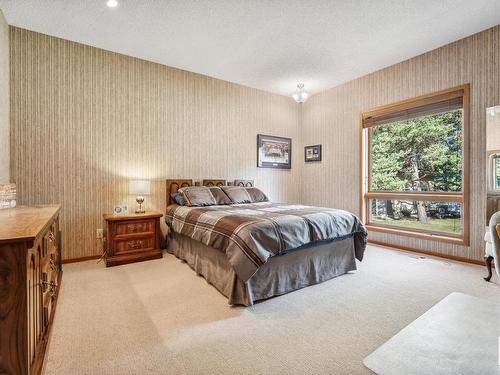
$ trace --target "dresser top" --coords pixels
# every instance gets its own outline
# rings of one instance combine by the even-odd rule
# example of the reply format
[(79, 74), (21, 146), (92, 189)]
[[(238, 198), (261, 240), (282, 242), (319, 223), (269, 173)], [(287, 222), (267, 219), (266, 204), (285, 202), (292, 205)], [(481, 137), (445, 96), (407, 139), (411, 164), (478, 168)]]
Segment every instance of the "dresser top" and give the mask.
[(61, 205), (41, 205), (28, 207), (22, 206), (14, 208), (4, 209), (0, 209), (0, 243), (5, 243), (31, 241), (35, 239), (39, 233), (43, 231), (50, 222), (57, 214), (60, 211)]

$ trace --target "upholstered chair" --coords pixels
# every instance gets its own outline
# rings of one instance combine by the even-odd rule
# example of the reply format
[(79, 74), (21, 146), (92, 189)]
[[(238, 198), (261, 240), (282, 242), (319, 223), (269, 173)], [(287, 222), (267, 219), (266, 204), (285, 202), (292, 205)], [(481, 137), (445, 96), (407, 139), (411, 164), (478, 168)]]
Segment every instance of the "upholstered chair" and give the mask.
[(494, 261), (496, 273), (500, 279), (500, 236), (500, 211), (492, 215), (489, 224), (489, 232), (487, 232), (485, 238), (486, 244), (485, 259), (486, 265), (488, 269), (488, 275), (485, 279), (486, 281), (490, 281), (492, 274), (492, 262)]

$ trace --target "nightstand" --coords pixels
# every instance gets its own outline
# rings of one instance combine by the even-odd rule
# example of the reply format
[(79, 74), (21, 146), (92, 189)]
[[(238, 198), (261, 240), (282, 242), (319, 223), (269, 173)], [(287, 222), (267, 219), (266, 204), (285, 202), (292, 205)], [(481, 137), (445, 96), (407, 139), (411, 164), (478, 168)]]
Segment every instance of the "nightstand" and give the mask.
[(148, 260), (162, 258), (162, 252), (160, 248), (160, 219), (163, 215), (161, 212), (149, 211), (141, 214), (104, 214), (104, 218), (107, 226), (107, 240), (106, 263), (107, 267)]

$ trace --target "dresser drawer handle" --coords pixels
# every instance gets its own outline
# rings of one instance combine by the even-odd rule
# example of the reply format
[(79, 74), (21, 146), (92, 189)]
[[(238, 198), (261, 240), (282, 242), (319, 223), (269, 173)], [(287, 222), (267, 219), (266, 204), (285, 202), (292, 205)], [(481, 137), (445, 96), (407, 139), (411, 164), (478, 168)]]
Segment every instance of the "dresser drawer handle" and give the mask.
[(50, 287), (50, 294), (52, 298), (56, 297), (57, 293), (57, 282), (53, 281), (50, 282), (42, 280), (41, 283), (45, 290), (46, 287)]
[(53, 272), (54, 271), (56, 270), (56, 266), (55, 261), (53, 254), (51, 254), (49, 264), (50, 262), (50, 268)]

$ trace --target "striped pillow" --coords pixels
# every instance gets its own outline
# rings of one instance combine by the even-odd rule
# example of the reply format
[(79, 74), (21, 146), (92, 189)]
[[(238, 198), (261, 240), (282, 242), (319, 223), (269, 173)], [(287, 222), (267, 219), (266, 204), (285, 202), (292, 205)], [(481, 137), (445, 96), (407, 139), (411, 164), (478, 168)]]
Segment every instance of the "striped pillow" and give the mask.
[(212, 187), (208, 187), (213, 195), (216, 201), (217, 206), (218, 205), (223, 205), (232, 204), (232, 202), (229, 198), (221, 188), (216, 186), (210, 186)]
[(178, 190), (184, 200), (184, 206), (201, 206), (222, 205), (231, 204), (232, 202), (222, 190), (218, 187), (210, 187), (193, 186), (185, 187)]
[(231, 199), (232, 203), (248, 203), (265, 202), (270, 200), (267, 197), (260, 189), (253, 187), (226, 186), (220, 187), (227, 195)]

